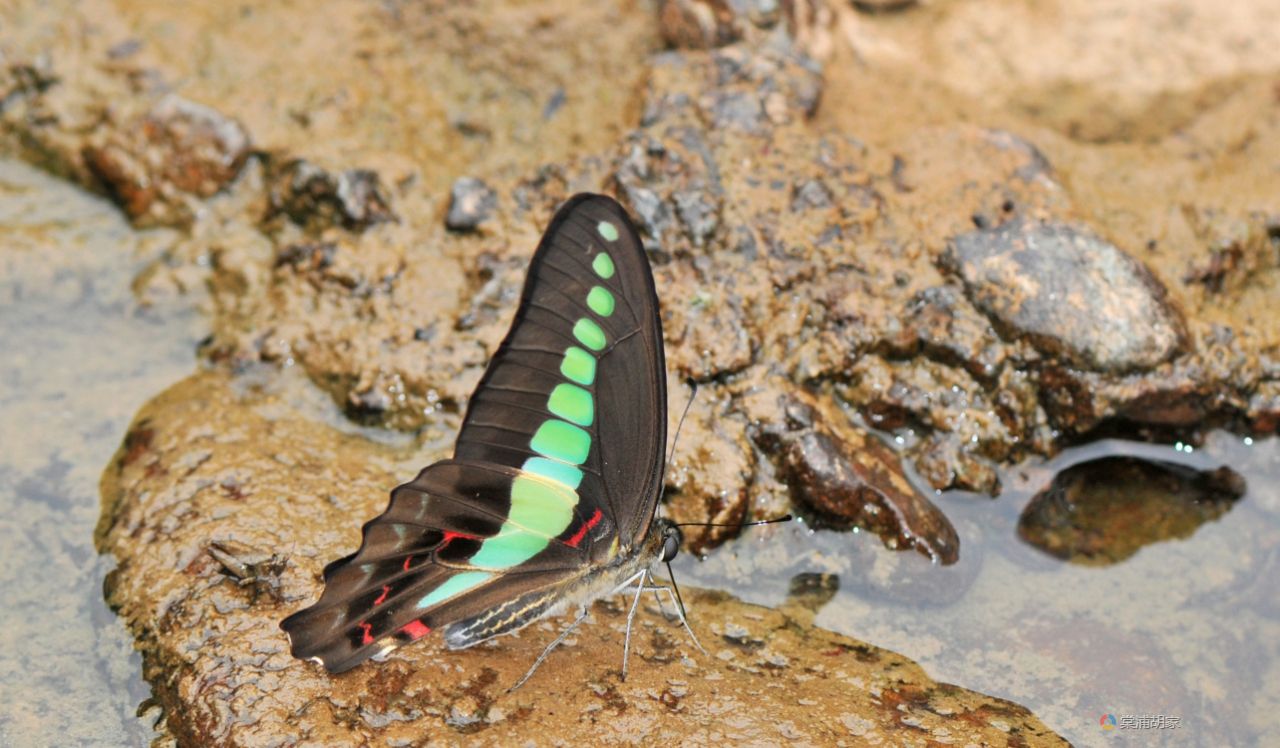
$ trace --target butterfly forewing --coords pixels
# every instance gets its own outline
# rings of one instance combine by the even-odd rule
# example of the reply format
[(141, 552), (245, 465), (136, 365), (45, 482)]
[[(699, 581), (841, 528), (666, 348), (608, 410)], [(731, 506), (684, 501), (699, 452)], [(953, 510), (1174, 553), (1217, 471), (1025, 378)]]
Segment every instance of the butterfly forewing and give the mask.
[(587, 506), (601, 509), (604, 521), (592, 539), (614, 530), (624, 544), (635, 544), (644, 536), (652, 520), (661, 479), (666, 421), (665, 365), (655, 286), (641, 241), (625, 211), (612, 198), (582, 194), (570, 200), (555, 216), (532, 260), (513, 327), (494, 356), (473, 398), (456, 445), (455, 459), (496, 462), (580, 481), (577, 491)]
[(394, 491), (387, 511), (365, 525), (360, 551), (325, 568), (325, 592), (316, 604), (283, 621), (297, 657), (317, 658), (335, 673), (443, 627), (450, 647), (463, 647), (523, 625), (555, 604), (565, 588), (620, 555), (631, 554), (649, 530), (659, 493), (665, 437), (665, 379), (661, 330), (653, 279), (637, 233), (624, 210), (608, 197), (580, 194), (558, 211), (533, 257), (513, 326), (491, 361), (468, 406), (453, 459), (434, 464)]

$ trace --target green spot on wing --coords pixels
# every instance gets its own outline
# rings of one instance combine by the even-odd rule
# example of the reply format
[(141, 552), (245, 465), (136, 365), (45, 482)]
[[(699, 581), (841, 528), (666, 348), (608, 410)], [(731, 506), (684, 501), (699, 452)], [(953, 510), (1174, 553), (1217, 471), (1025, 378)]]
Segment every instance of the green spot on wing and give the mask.
[(473, 588), (492, 577), (492, 573), (484, 572), (463, 572), (448, 579), (419, 600), (417, 607), (421, 609), (428, 608), (442, 601)]
[(612, 294), (605, 288), (598, 286), (594, 286), (590, 291), (587, 298), (587, 303), (591, 310), (601, 317), (606, 317), (611, 316), (615, 308), (615, 300)]
[(573, 329), (573, 333), (576, 339), (588, 348), (598, 352), (605, 347), (606, 339), (603, 330), (592, 320), (585, 318), (578, 320)]
[(590, 426), (594, 419), (594, 411), (592, 395), (586, 390), (573, 384), (561, 383), (554, 388), (548, 400), (548, 410), (554, 415), (581, 426)]
[(583, 385), (591, 385), (594, 381), (596, 369), (596, 360), (593, 355), (582, 349), (574, 346), (567, 348), (561, 366), (561, 372), (566, 378)]
[(532, 450), (544, 456), (575, 465), (581, 465), (586, 459), (590, 449), (591, 439), (587, 432), (575, 425), (555, 419), (549, 419), (541, 425), (531, 440), (530, 445)]
[(600, 221), (598, 224), (597, 229), (602, 237), (611, 242), (616, 241), (619, 235), (616, 227), (613, 223), (606, 221)]
[(526, 472), (538, 475), (563, 484), (572, 489), (577, 489), (581, 483), (583, 476), (582, 471), (577, 468), (566, 463), (541, 457), (533, 457), (526, 460), (522, 468)]
[(513, 480), (511, 491), (511, 508), (507, 519), (498, 534), (485, 540), (479, 550), (467, 562), (474, 566), (498, 570), (508, 569), (527, 561), (545, 548), (551, 539), (563, 533), (571, 524), (578, 499), (578, 495), (563, 484), (535, 475), (520, 475)]
[(606, 253), (601, 252), (593, 259), (592, 266), (594, 270), (601, 278), (608, 279), (614, 275), (615, 271), (615, 266), (610, 256)]

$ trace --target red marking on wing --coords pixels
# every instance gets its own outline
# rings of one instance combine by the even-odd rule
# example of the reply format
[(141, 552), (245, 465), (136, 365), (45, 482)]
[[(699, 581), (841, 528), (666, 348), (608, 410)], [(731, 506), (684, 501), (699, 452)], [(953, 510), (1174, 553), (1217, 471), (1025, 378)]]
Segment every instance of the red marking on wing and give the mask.
[(416, 619), (403, 626), (401, 630), (409, 636), (415, 641), (430, 633), (431, 629), (423, 624), (421, 620)]
[(375, 606), (380, 605), (385, 601), (388, 596), (390, 589), (390, 585), (384, 585), (381, 594), (375, 600), (373, 603)]
[(590, 530), (599, 523), (602, 518), (602, 512), (598, 507), (589, 520), (582, 525), (572, 537), (565, 541), (568, 546), (576, 548)]
[(403, 570), (407, 572), (409, 570), (412, 559), (412, 556), (408, 556), (405, 560), (403, 566)]
[(456, 538), (460, 538), (468, 540), (473, 540), (477, 539), (476, 536), (458, 532), (444, 530), (443, 533), (443, 539), (437, 548), (437, 550), (444, 548), (447, 544)]
[(371, 624), (367, 622), (360, 622), (357, 626), (363, 630), (362, 645), (370, 645), (374, 640), (371, 634)]

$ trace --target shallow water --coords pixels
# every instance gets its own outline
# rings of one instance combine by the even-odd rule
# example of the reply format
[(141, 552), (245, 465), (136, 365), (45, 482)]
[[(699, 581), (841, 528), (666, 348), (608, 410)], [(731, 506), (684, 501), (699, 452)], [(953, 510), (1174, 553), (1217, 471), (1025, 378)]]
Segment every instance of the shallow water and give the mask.
[[(731, 589), (750, 601), (775, 606), (787, 596), (790, 579), (812, 586), (822, 573), (821, 584), (840, 587), (815, 623), (906, 655), (920, 663), (932, 677), (1023, 704), (1076, 745), (1261, 745), (1280, 729), (1280, 607), (1276, 597), (1280, 558), (1280, 438), (1257, 442), (1218, 432), (1200, 449), (1137, 445), (1144, 456), (1203, 465), (1229, 465), (1246, 478), (1249, 491), (1223, 517), (1200, 526), (1190, 538), (1152, 543), (1125, 561), (1106, 567), (1077, 566), (1051, 557), (1018, 539), (1017, 522), (1023, 506), (1054, 472), (1031, 464), (1004, 473), (1005, 492), (996, 500), (958, 492), (944, 493), (937, 501), (961, 533), (961, 561), (952, 567), (935, 567), (916, 553), (885, 550), (876, 536), (810, 529), (801, 523), (753, 531), (703, 562), (684, 558), (676, 570), (682, 583)], [(1178, 727), (1104, 730), (1099, 721), (1107, 714), (1160, 717), (1179, 719)], [(1077, 448), (1058, 457), (1048, 467), (1059, 469), (1117, 451), (1113, 442)]]
[(150, 717), (137, 717), (138, 704), (149, 696), (129, 634), (102, 600), (102, 580), (110, 565), (93, 548), (93, 532), (100, 510), (98, 480), (132, 418), (144, 401), (192, 370), (200, 320), (193, 313), (140, 308), (129, 288), (134, 274), (167, 236), (134, 232), (111, 204), (25, 165), (0, 159), (0, 224), (4, 241), (0, 256), (0, 430), (0, 662), (0, 745), (141, 745), (151, 738)]

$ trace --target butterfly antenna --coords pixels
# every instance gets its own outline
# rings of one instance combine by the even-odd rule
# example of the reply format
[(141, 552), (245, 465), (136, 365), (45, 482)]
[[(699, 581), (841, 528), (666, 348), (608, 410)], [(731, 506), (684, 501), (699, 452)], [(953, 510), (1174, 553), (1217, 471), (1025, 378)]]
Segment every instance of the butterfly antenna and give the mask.
[[(698, 391), (698, 385), (696, 381), (690, 378), (686, 380), (686, 384), (690, 387), (690, 395), (679, 421), (677, 427), (664, 469), (663, 479), (661, 485), (665, 487), (667, 478), (674, 458), (674, 454), (683, 425)], [(655, 507), (655, 514), (658, 508)]]
[(739, 523), (719, 523), (695, 522), (673, 523), (675, 527), (695, 526), (702, 527), (728, 527), (739, 528), (771, 524), (788, 522), (794, 519), (793, 515), (788, 514), (778, 518)]

